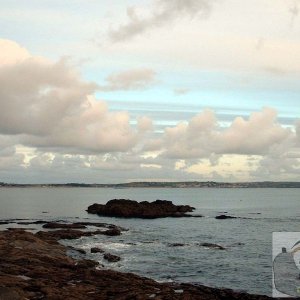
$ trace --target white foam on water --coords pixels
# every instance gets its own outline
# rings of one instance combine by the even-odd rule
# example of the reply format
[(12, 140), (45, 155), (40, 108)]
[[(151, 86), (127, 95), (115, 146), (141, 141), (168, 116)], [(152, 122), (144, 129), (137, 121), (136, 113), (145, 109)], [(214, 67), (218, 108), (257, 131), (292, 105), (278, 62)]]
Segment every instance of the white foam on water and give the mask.
[(118, 251), (132, 247), (134, 245), (123, 243), (113, 242), (115, 243), (109, 242), (88, 242), (90, 243), (86, 243), (81, 246), (82, 249), (89, 249), (95, 247), (102, 248), (100, 249), (107, 250), (113, 250)]

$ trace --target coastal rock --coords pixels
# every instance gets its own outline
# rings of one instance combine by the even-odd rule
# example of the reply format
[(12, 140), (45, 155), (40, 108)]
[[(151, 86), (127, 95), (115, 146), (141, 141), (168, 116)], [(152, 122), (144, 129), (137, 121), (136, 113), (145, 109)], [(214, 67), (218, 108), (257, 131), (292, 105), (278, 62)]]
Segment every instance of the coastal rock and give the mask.
[(186, 245), (187, 244), (181, 243), (169, 243), (168, 246), (171, 247), (182, 247)]
[(121, 233), (120, 229), (116, 228), (111, 228), (113, 229), (109, 229), (107, 230), (102, 232), (103, 235), (112, 236), (117, 236), (121, 235)]
[(223, 215), (219, 215), (214, 218), (219, 219), (223, 219), (221, 220), (226, 219), (236, 219), (237, 217), (227, 215), (221, 214)]
[(100, 248), (96, 247), (92, 247), (90, 250), (91, 253), (104, 253), (104, 250)]
[(225, 250), (226, 250), (226, 248), (218, 244), (204, 242), (204, 243), (197, 244), (199, 245), (199, 246), (212, 249)]
[(43, 228), (50, 229), (59, 229), (57, 228), (66, 229), (85, 229), (86, 227), (86, 226), (81, 224), (75, 223), (68, 224), (64, 223), (50, 222), (43, 225)]
[(117, 262), (121, 260), (121, 258), (119, 256), (108, 253), (105, 253), (103, 257), (104, 259), (110, 262)]
[(87, 212), (93, 214), (97, 214), (103, 216), (117, 217), (130, 218), (143, 218), (147, 219), (169, 217), (183, 217), (192, 216), (185, 213), (192, 212), (195, 208), (188, 205), (174, 205), (171, 201), (163, 200), (157, 200), (153, 202), (143, 201), (139, 203), (139, 202), (131, 200), (121, 199), (115, 199), (108, 201), (105, 205), (101, 204), (94, 204), (88, 207)]
[(103, 231), (98, 230), (96, 231), (83, 231), (72, 229), (60, 229), (62, 230), (46, 231), (38, 231), (36, 235), (41, 238), (48, 239), (60, 240), (61, 239), (66, 239), (68, 240), (77, 239), (83, 236), (91, 236), (101, 234), (103, 234)]
[(159, 283), (153, 280), (130, 273), (123, 273), (111, 270), (95, 268), (96, 262), (89, 260), (76, 260), (66, 255), (68, 249), (53, 239), (49, 240), (47, 235), (39, 235), (17, 229), (9, 231), (0, 231), (0, 299), (48, 299), (63, 300), (67, 299), (78, 300), (86, 299), (97, 300), (112, 299), (116, 300), (135, 299), (149, 299), (153, 298), (164, 300), (219, 300), (228, 299), (263, 300), (272, 299), (266, 296), (251, 295), (226, 289), (218, 289), (199, 285), (170, 283)]

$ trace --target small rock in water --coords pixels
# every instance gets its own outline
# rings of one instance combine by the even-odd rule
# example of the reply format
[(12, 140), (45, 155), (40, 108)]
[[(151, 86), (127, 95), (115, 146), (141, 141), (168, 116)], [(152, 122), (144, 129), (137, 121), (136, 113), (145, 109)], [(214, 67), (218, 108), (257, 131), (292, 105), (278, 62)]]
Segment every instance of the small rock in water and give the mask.
[(233, 219), (237, 218), (237, 217), (225, 215), (219, 215), (214, 218), (219, 219)]
[(200, 246), (212, 249), (224, 250), (226, 249), (222, 246), (217, 244), (212, 243), (208, 243), (204, 242), (206, 243), (200, 243), (199, 246)]
[(119, 256), (108, 253), (105, 253), (103, 257), (105, 257), (103, 258), (110, 262), (116, 262), (120, 261), (121, 258)]
[(91, 247), (91, 251), (90, 249), (91, 253), (104, 253), (104, 249), (103, 251), (102, 249), (97, 247), (93, 247), (92, 249)]
[(121, 233), (120, 229), (116, 228), (112, 228), (114, 229), (109, 229), (107, 230), (102, 232), (103, 235), (112, 236), (117, 236), (121, 235)]
[(186, 245), (183, 243), (171, 243), (167, 245), (170, 247), (181, 247)]

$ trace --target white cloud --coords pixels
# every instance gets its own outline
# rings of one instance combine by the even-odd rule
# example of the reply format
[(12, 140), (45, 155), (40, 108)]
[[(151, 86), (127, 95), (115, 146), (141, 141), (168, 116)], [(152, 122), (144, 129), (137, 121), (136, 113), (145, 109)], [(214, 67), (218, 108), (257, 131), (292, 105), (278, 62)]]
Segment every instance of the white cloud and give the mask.
[(142, 69), (133, 69), (110, 75), (106, 79), (107, 85), (99, 86), (98, 88), (103, 91), (108, 91), (129, 90), (135, 90), (144, 89), (150, 86), (155, 83), (155, 78), (156, 74), (155, 70), (144, 68)]
[(290, 129), (283, 128), (276, 120), (277, 115), (276, 111), (270, 108), (265, 108), (260, 112), (256, 112), (251, 114), (248, 120), (241, 117), (235, 118), (229, 127), (223, 128), (218, 125), (217, 119), (213, 111), (208, 110), (204, 111), (193, 118), (187, 123), (180, 123), (176, 126), (171, 128), (166, 128), (162, 140), (163, 156), (180, 159), (189, 158), (197, 158), (208, 157), (212, 154), (234, 154), (253, 155), (251, 154), (262, 155), (268, 153), (273, 145), (280, 145), (290, 138), (296, 138)]
[(0, 64), (1, 66), (14, 64), (18, 62), (20, 62), (30, 57), (30, 55), (28, 51), (13, 41), (4, 39), (0, 39), (0, 50), (1, 48), (0, 55)]
[[(96, 100), (93, 95), (97, 87), (96, 84), (84, 81), (73, 67), (69, 66), (67, 62), (63, 60), (53, 62), (43, 59), (24, 55), (25, 51), (16, 44), (2, 39), (3, 52), (10, 51), (9, 64), (0, 65), (0, 133), (17, 137), (20, 144), (38, 147), (50, 147), (61, 148), (65, 151), (72, 151), (69, 149), (78, 149), (75, 151), (94, 151), (98, 152), (125, 151), (132, 148), (136, 143), (141, 134), (131, 127), (129, 121), (129, 116), (127, 112), (109, 112), (105, 102)], [(9, 57), (3, 53), (1, 57)]]

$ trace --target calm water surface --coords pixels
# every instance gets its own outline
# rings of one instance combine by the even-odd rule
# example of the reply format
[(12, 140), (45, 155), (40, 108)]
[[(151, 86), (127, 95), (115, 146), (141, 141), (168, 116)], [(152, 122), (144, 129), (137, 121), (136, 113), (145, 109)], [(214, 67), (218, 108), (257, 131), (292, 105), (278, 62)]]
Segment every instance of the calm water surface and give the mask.
[[(64, 188), (0, 188), (0, 219), (25, 219), (68, 220), (72, 221), (85, 220), (112, 223), (131, 229), (118, 237), (95, 236), (68, 242), (68, 244), (87, 250), (95, 245), (123, 258), (119, 263), (108, 264), (102, 260), (101, 254), (88, 254), (89, 258), (96, 259), (106, 266), (122, 271), (127, 271), (150, 277), (160, 281), (174, 281), (200, 283), (211, 286), (224, 287), (256, 293), (271, 294), (272, 272), (271, 266), (272, 254), (272, 231), (300, 231), (300, 210), (299, 189), (169, 189), (165, 188), (151, 189), (137, 188), (129, 189)], [(188, 204), (196, 208), (195, 214), (203, 214), (204, 218), (169, 218), (152, 220), (107, 218), (87, 214), (85, 210), (91, 203), (105, 203), (112, 198), (127, 198), (140, 201), (162, 199), (172, 200), (176, 204)], [(226, 247), (226, 251), (205, 248), (198, 245), (203, 242), (216, 243)], [(215, 220), (215, 216), (224, 212), (245, 218), (228, 220)], [(184, 247), (170, 247), (170, 243), (185, 243)]]

